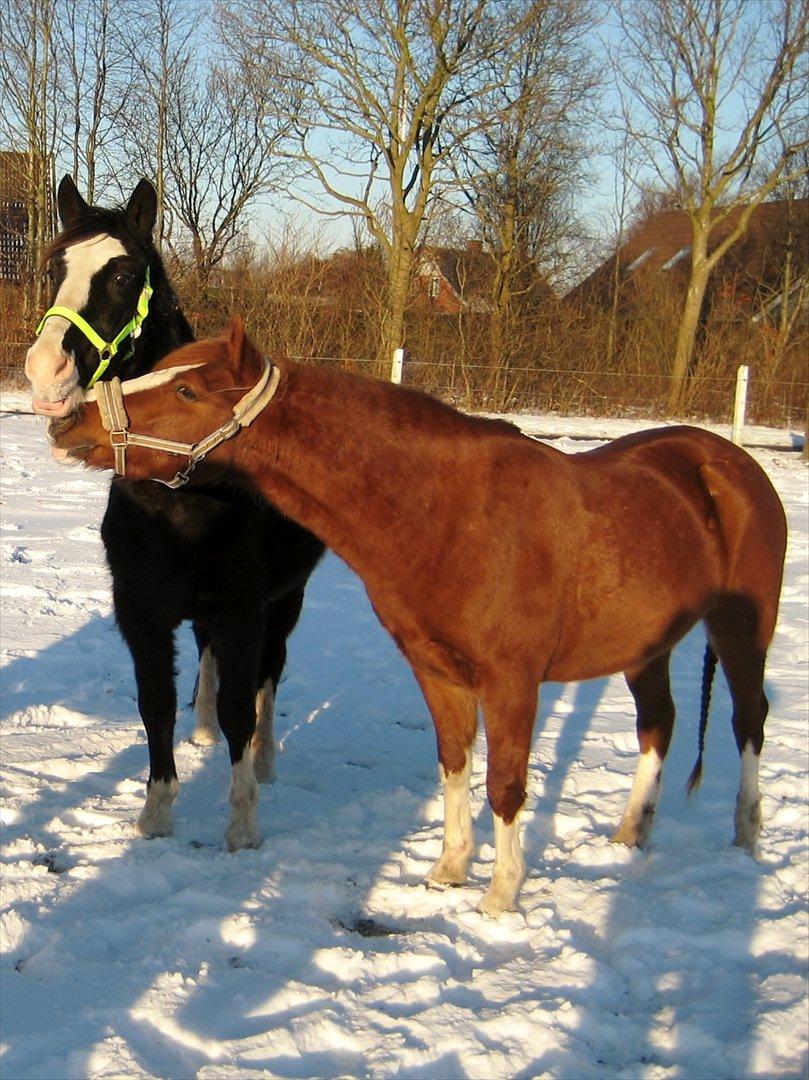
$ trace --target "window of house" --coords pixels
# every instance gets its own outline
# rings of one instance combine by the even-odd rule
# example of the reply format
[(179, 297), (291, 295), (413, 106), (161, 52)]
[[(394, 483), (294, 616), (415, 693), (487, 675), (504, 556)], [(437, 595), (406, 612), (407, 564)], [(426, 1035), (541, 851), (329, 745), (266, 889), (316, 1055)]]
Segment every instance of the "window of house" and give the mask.
[(687, 245), (682, 248), (664, 264), (661, 268), (664, 271), (670, 270), (689, 255), (691, 251), (691, 245)]
[(647, 249), (623, 270), (624, 277), (630, 275), (646, 262), (655, 250), (652, 246), (651, 248)]

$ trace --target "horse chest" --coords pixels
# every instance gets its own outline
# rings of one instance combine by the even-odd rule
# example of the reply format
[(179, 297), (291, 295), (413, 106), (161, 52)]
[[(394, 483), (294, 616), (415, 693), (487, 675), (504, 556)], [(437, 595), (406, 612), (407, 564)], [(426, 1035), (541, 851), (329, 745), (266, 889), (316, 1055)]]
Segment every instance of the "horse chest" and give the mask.
[(238, 575), (255, 575), (257, 559), (250, 549), (250, 541), (258, 531), (243, 520), (243, 509), (222, 500), (192, 493), (164, 492), (153, 483), (139, 484), (124, 481), (113, 484), (106, 514), (102, 526), (102, 537), (114, 580), (132, 588), (152, 592), (176, 619), (201, 617), (217, 597), (236, 587)]

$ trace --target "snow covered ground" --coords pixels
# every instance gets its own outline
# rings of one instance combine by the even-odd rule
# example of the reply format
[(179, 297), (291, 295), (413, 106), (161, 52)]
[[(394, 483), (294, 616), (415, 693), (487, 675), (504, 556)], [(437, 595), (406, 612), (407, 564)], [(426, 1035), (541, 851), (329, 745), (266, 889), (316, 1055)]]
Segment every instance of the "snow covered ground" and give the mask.
[[(703, 635), (696, 630), (675, 653), (673, 678), (679, 717), (652, 845), (641, 854), (608, 843), (629, 791), (636, 748), (630, 697), (620, 677), (544, 689), (531, 762), (531, 796), (523, 830), (529, 874), (517, 912), (493, 924), (474, 911), (493, 860), (491, 818), (486, 808), (482, 745), (473, 778), (479, 848), (468, 887), (441, 893), (425, 889), (421, 879), (439, 851), (441, 811), (431, 723), (408, 668), (377, 623), (359, 582), (335, 557), (327, 557), (312, 580), (280, 693), (278, 781), (261, 795), (262, 849), (229, 854), (223, 850), (229, 771), (224, 745), (206, 751), (188, 744), (192, 715), (184, 705), (178, 723), (180, 786), (174, 838), (136, 839), (133, 826), (143, 799), (147, 760), (130, 660), (114, 626), (99, 531), (109, 479), (51, 463), (38, 419), (8, 412), (2, 416), (2, 753), (4, 777), (2, 891), (2, 1074), (4, 1079), (89, 1077), (692, 1077), (805, 1076), (807, 1072), (808, 696), (807, 616), (809, 523), (806, 467), (794, 452), (756, 451), (785, 501), (792, 531), (780, 623), (768, 670), (771, 711), (762, 765), (764, 829), (758, 862), (729, 845), (738, 772), (723, 681), (717, 681), (702, 791), (686, 802), (683, 789), (695, 752)], [(191, 697), (196, 657), (190, 631), (179, 633), (180, 701)], [(555, 445), (578, 452), (589, 444), (563, 439)]]

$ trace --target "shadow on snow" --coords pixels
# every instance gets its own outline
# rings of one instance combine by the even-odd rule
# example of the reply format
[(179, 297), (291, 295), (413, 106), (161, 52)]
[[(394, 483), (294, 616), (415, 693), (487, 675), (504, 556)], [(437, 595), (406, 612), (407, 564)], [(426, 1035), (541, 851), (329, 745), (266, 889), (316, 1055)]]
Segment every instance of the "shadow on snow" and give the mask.
[[(228, 854), (223, 849), (229, 770), (224, 743), (206, 752), (179, 743), (192, 729), (188, 709), (180, 710), (177, 740), (181, 786), (174, 838), (146, 842), (133, 836), (148, 765), (129, 658), (111, 620), (99, 618), (35, 657), (16, 659), (3, 670), (2, 717), (18, 732), (34, 729), (55, 703), (69, 712), (55, 739), (98, 740), (108, 728), (81, 728), (81, 715), (109, 702), (104, 718), (128, 725), (133, 742), (110, 756), (100, 772), (78, 767), (74, 777), (55, 776), (42, 762), (43, 786), (5, 833), (6, 847), (27, 840), (32, 854), (11, 854), (10, 867), (28, 857), (59, 877), (59, 888), (17, 906), (31, 928), (7, 958), (2, 980), (25, 1022), (19, 1031), (4, 1031), (6, 1076), (87, 1076), (106, 1047), (121, 1046), (141, 1070), (181, 1078), (217, 1062), (289, 1076), (367, 1074), (361, 1036), (372, 1030), (392, 1048), (373, 1071), (395, 1076), (466, 1076), (460, 1054), (428, 1043), (413, 1020), (446, 1002), (479, 1019), (508, 1004), (557, 1011), (560, 987), (542, 978), (559, 949), (531, 945), (529, 931), (506, 943), (480, 937), (439, 898), (425, 915), (410, 917), (401, 902), (426, 910), (421, 879), (438, 854), (435, 751), (429, 716), (404, 662), (376, 625), (353, 576), (331, 557), (311, 581), (304, 617), (290, 644), (290, 657), (278, 700), (279, 780), (261, 793), (262, 849)], [(554, 1021), (567, 1032), (561, 1049), (539, 1053), (520, 1076), (635, 1075), (655, 1066), (682, 1075), (746, 1075), (751, 1068), (757, 982), (767, 973), (795, 971), (797, 962), (779, 953), (751, 954), (751, 941), (764, 914), (756, 909), (761, 867), (728, 846), (738, 769), (726, 693), (715, 694), (704, 788), (687, 810), (680, 790), (694, 757), (703, 638), (694, 632), (675, 654), (672, 683), (678, 699), (678, 724), (666, 769), (664, 793), (649, 853), (591, 868), (559, 852), (552, 821), (566, 806), (571, 767), (580, 760), (607, 687), (606, 679), (578, 685), (559, 727), (554, 760), (540, 781), (534, 757), (525, 839), (529, 876), (547, 879), (554, 928), (592, 964), (590, 984), (563, 987), (572, 1008)], [(532, 977), (510, 1003), (486, 1001), (472, 984), (473, 961), (462, 959), (457, 943), (471, 937), (488, 967), (518, 954), (530, 962)], [(579, 875), (610, 892), (609, 915), (600, 926), (567, 912), (553, 898), (553, 889)], [(190, 634), (181, 634), (179, 701), (189, 700), (195, 660)], [(562, 688), (546, 686), (537, 725), (539, 746), (562, 699)], [(477, 860), (470, 888), (442, 896), (468, 895), (471, 908), (488, 872)], [(378, 914), (380, 882), (399, 898), (394, 914)], [(485, 806), (477, 824), (478, 841), (491, 842), (491, 818)], [(398, 962), (404, 939), (421, 958), (414, 967)], [(419, 994), (414, 984), (430, 976), (438, 988), (432, 997)], [(310, 1017), (331, 1045), (311, 1045)], [(74, 843), (59, 838), (65, 822), (79, 829)], [(362, 1030), (357, 1030), (356, 995), (362, 995)], [(694, 924), (711, 927), (707, 938), (694, 938)], [(367, 969), (390, 957), (388, 973)], [(591, 833), (603, 834), (609, 831), (595, 818)], [(401, 1064), (405, 1050), (422, 1064)], [(252, 1039), (245, 1058), (237, 1044)], [(91, 762), (104, 755), (93, 742)]]

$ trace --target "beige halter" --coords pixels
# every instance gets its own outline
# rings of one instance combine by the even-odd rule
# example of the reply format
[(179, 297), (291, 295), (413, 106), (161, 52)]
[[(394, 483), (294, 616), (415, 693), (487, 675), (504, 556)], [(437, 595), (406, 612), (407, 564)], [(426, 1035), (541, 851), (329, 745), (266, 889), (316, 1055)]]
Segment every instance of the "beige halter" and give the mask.
[(170, 382), (177, 374), (203, 365), (190, 364), (150, 373), (123, 383), (117, 378), (97, 383), (94, 389), (87, 393), (85, 400), (97, 402), (102, 424), (110, 434), (110, 444), (113, 448), (115, 472), (123, 478), (126, 474), (126, 450), (128, 446), (136, 446), (188, 457), (188, 464), (169, 481), (157, 481), (171, 488), (177, 488), (185, 484), (196, 466), (211, 450), (237, 434), (251, 423), (274, 396), (280, 380), (280, 370), (265, 359), (262, 374), (258, 383), (239, 400), (232, 410), (233, 416), (205, 438), (192, 444), (133, 433), (129, 431), (130, 421), (123, 400), (125, 396)]

